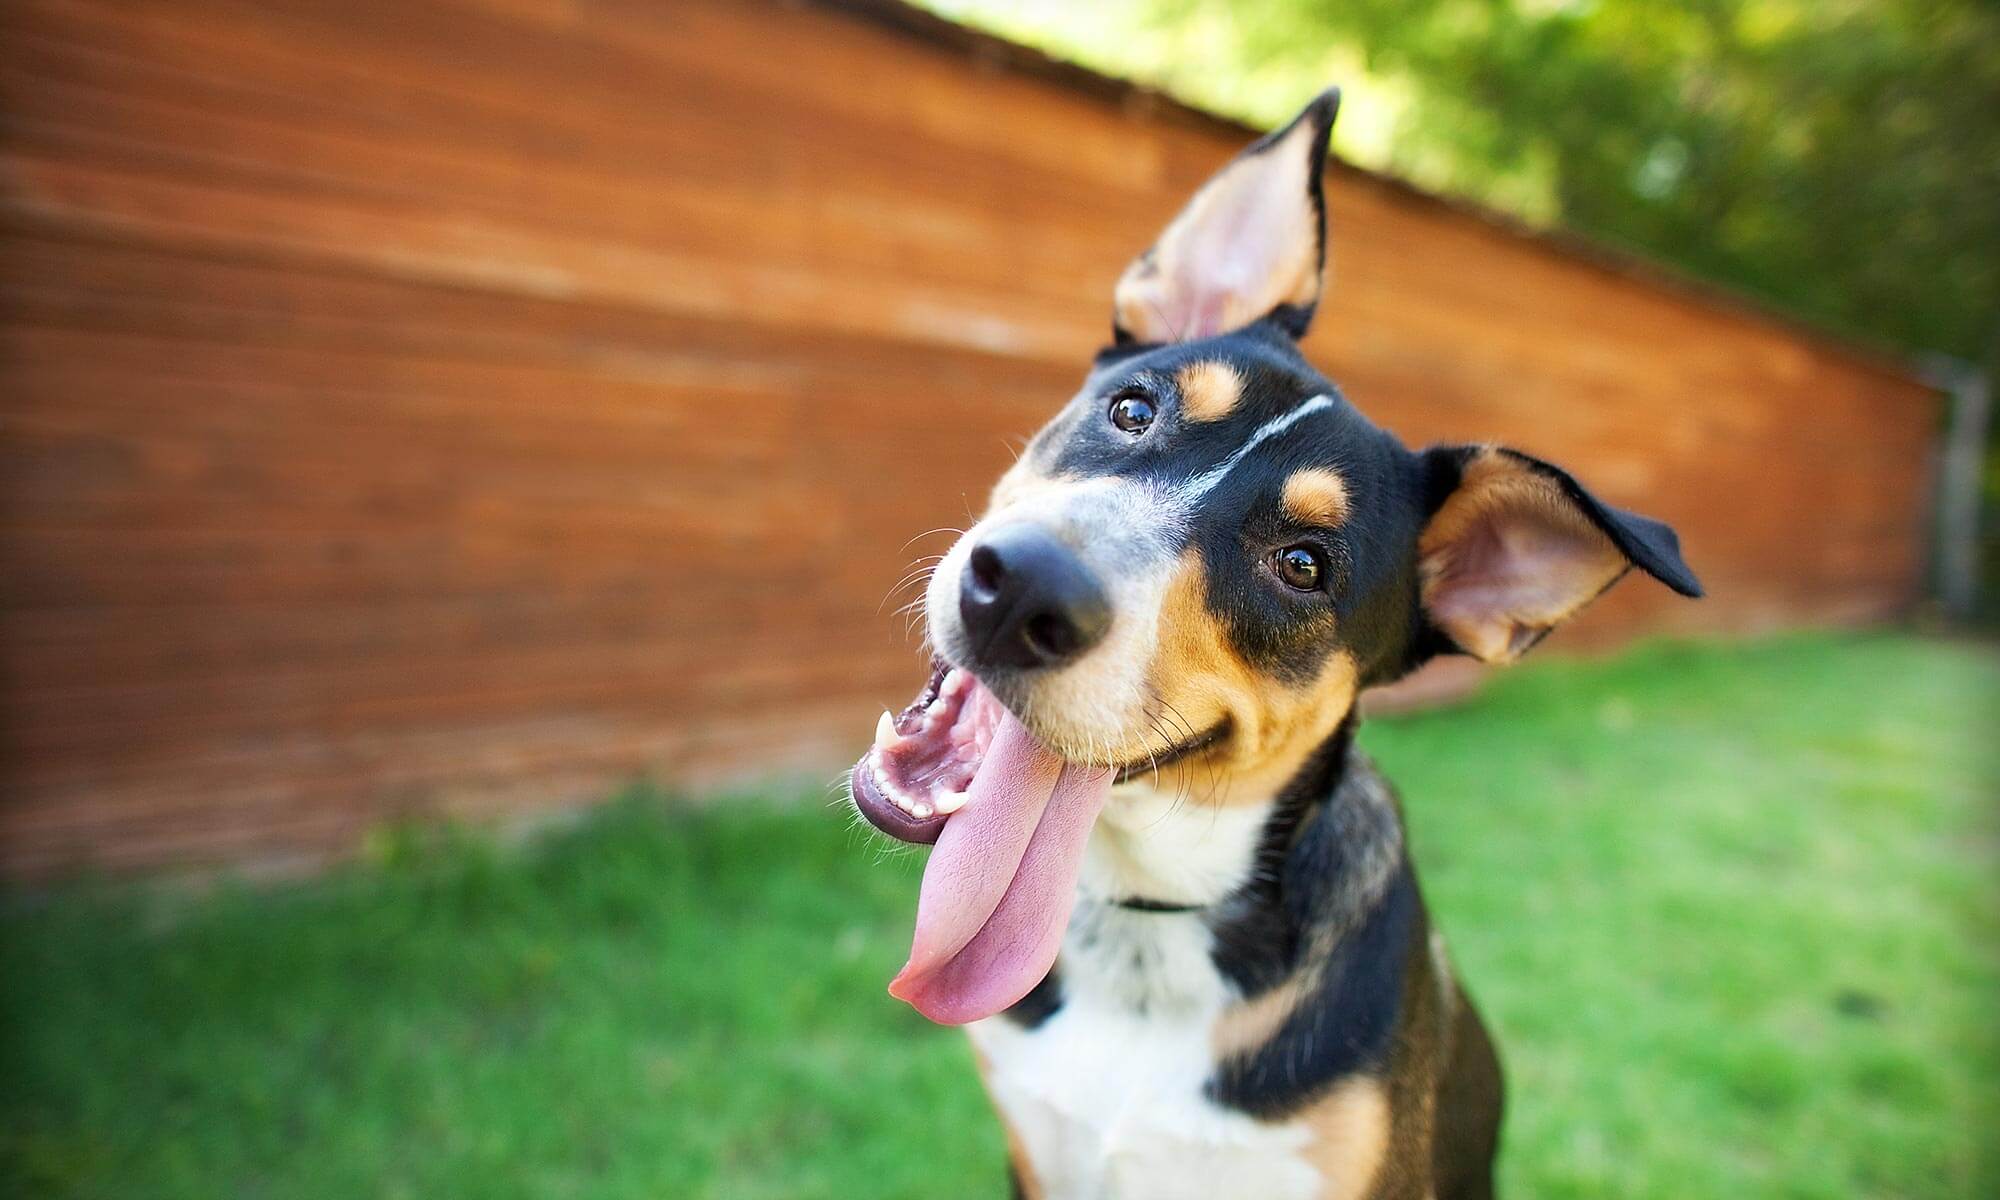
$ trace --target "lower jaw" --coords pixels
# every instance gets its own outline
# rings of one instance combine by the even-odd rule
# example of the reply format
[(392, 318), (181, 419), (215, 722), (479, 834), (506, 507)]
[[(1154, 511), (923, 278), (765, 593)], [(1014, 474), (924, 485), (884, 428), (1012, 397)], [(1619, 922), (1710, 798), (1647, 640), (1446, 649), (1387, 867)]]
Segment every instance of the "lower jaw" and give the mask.
[(941, 814), (919, 819), (906, 812), (885, 795), (876, 777), (872, 754), (865, 757), (853, 768), (850, 778), (852, 796), (857, 810), (878, 832), (907, 843), (921, 845), (935, 844), (949, 816)]

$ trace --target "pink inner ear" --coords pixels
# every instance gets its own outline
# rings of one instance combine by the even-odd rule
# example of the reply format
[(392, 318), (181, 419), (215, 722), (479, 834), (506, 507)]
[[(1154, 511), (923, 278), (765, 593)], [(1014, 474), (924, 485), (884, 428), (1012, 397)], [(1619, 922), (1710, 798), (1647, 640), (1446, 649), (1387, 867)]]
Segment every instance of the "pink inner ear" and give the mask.
[(1118, 285), (1115, 302), (1120, 324), (1143, 342), (1173, 342), (1212, 336), (1248, 325), (1284, 304), (1309, 305), (1318, 297), (1320, 266), (1320, 218), (1311, 200), (1311, 153), (1318, 150), (1318, 130), (1303, 120), (1284, 139), (1228, 165), (1202, 188), (1166, 231), (1149, 256), (1135, 263)]
[(1433, 621), (1469, 653), (1488, 662), (1509, 662), (1615, 581), (1628, 565), (1623, 553), (1550, 484), (1520, 472), (1481, 476), (1469, 471), (1467, 483), (1440, 509), (1423, 541), (1424, 603)]
[[(1249, 322), (1278, 306), (1296, 285), (1296, 279), (1279, 277), (1302, 266), (1293, 250), (1295, 240), (1312, 237), (1311, 230), (1300, 228), (1304, 182), (1301, 168), (1298, 180), (1275, 181), (1268, 188), (1239, 182), (1222, 188), (1202, 223), (1189, 230), (1169, 297), (1186, 305), (1185, 337), (1207, 337)], [(1287, 198), (1280, 190), (1296, 183), (1301, 196)]]

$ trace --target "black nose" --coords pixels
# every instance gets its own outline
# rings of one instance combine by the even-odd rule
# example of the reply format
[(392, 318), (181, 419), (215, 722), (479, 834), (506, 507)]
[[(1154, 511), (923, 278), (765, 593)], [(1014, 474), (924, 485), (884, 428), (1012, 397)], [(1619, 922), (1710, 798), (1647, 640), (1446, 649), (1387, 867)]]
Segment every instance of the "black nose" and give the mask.
[(1077, 556), (1048, 533), (1033, 524), (1014, 524), (990, 531), (972, 550), (961, 580), (959, 609), (977, 666), (1024, 668), (1051, 666), (1074, 659), (1102, 639), (1110, 624), (1111, 611), (1103, 589)]

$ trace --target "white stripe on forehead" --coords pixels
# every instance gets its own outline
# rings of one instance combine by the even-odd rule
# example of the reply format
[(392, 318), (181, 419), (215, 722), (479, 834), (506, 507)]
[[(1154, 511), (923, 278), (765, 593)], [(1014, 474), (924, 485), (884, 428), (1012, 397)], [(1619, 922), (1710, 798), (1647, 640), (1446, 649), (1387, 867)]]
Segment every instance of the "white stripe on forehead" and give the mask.
[(1199, 500), (1217, 485), (1254, 450), (1262, 443), (1278, 436), (1309, 415), (1330, 409), (1335, 402), (1329, 395), (1321, 394), (1263, 425), (1240, 447), (1218, 466), (1191, 478), (1174, 491), (1174, 498), (1189, 503)]

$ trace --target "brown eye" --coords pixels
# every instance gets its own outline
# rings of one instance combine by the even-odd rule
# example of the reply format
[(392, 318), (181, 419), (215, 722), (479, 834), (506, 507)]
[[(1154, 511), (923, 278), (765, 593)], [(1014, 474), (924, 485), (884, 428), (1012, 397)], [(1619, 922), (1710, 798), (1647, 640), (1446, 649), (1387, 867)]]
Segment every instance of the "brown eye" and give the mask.
[(1138, 391), (1126, 391), (1118, 394), (1113, 400), (1109, 414), (1111, 422), (1120, 430), (1133, 434), (1141, 434), (1154, 422), (1156, 415), (1156, 406), (1150, 398)]
[(1300, 591), (1313, 591), (1320, 587), (1322, 575), (1321, 563), (1317, 554), (1307, 547), (1295, 546), (1280, 550), (1275, 557), (1275, 568), (1280, 577), (1288, 586)]

